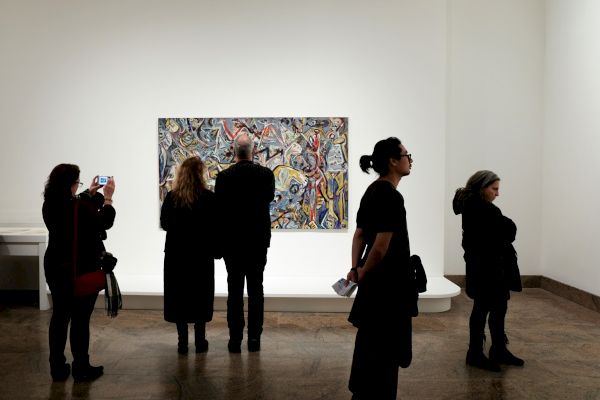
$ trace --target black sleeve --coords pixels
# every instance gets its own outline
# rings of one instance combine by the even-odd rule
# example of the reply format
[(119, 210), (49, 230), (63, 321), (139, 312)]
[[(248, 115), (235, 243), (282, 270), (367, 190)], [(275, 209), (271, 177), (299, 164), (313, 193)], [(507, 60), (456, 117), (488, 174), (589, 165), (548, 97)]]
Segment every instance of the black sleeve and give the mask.
[(168, 192), (163, 202), (161, 209), (160, 220), (162, 230), (168, 231), (170, 227), (170, 221), (172, 213), (173, 208), (173, 204), (171, 192)]
[(207, 231), (212, 233), (207, 234), (205, 239), (208, 243), (200, 243), (199, 246), (208, 246), (209, 250), (212, 251), (212, 257), (216, 259), (222, 258), (223, 254), (222, 241), (218, 240), (220, 229), (218, 225), (219, 221), (218, 216), (219, 214), (217, 210), (216, 195), (210, 191), (207, 196), (206, 209), (205, 213), (207, 224)]
[(509, 218), (505, 216), (502, 216), (502, 221), (503, 233), (504, 239), (509, 243), (513, 243), (516, 238), (516, 233), (517, 229), (515, 223)]
[(116, 214), (115, 208), (111, 205), (104, 205), (104, 197), (101, 193), (97, 192), (92, 196), (88, 188), (79, 195), (82, 206), (89, 210), (94, 210), (93, 214), (96, 214), (92, 217), (99, 230), (109, 230), (113, 225)]
[(267, 167), (265, 171), (266, 175), (266, 180), (267, 184), (265, 192), (265, 201), (267, 204), (272, 202), (273, 201), (275, 192), (275, 184), (274, 175), (272, 171), (269, 169)]
[(105, 205), (100, 208), (98, 212), (98, 216), (102, 224), (102, 230), (108, 230), (113, 226), (116, 215), (116, 211), (112, 205)]
[(499, 208), (491, 203), (484, 201), (480, 201), (473, 205), (468, 212), (463, 213), (463, 225), (464, 235), (468, 235), (469, 240), (468, 242), (469, 250), (481, 254), (493, 254), (500, 255), (506, 244), (513, 242), (516, 234), (516, 227), (511, 220), (503, 216)]
[(80, 209), (81, 219), (89, 220), (94, 230), (101, 232), (110, 229), (113, 225), (116, 214), (114, 207), (110, 205), (104, 205), (97, 209), (95, 202), (84, 200), (82, 200)]
[(226, 180), (226, 176), (222, 173), (224, 172), (219, 172), (216, 178), (215, 183), (214, 192), (218, 201), (220, 202), (225, 196), (225, 185), (224, 181)]
[(92, 196), (88, 188), (86, 190), (82, 192), (79, 196), (80, 200), (88, 202), (98, 209), (102, 207), (104, 202), (104, 196), (99, 192), (97, 192)]

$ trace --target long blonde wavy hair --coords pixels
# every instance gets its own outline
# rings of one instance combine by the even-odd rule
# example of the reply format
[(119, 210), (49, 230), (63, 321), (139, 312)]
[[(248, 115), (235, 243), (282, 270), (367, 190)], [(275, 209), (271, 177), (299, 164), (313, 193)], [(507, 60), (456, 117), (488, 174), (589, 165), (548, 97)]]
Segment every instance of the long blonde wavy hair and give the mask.
[(194, 156), (185, 160), (179, 167), (177, 171), (172, 192), (175, 205), (177, 207), (183, 208), (184, 207), (191, 208), (193, 205), (207, 188), (204, 178), (204, 164), (199, 157)]

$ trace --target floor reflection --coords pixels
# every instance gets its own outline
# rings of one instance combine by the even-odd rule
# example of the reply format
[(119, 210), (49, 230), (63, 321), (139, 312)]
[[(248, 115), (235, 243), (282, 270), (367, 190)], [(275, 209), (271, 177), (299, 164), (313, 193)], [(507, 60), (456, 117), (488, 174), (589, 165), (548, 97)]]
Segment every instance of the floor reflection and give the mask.
[[(124, 310), (116, 319), (108, 319), (100, 309), (93, 315), (91, 355), (94, 365), (105, 365), (105, 375), (93, 382), (74, 384), (72, 376), (64, 383), (52, 383), (49, 374), (47, 342), (47, 326), (51, 314), (31, 307), (0, 307), (0, 399), (178, 399), (277, 400), (350, 399), (347, 387), (355, 333), (345, 314), (287, 313), (266, 313), (261, 352), (249, 354), (244, 347), (241, 354), (230, 354), (227, 349), (228, 333), (225, 313), (217, 311), (207, 330), (210, 347), (207, 354), (196, 354), (192, 345), (188, 356), (177, 355), (177, 334), (173, 325), (165, 322), (161, 311)], [(524, 368), (503, 366), (500, 374), (484, 371), (464, 365), (468, 342), (468, 320), (472, 302), (463, 295), (455, 298), (450, 312), (435, 314), (422, 314), (414, 320), (413, 364), (399, 372), (398, 398), (405, 400), (450, 399), (600, 399), (600, 315), (540, 289), (528, 289), (511, 297), (507, 319), (511, 351), (526, 360)], [(67, 349), (68, 363), (72, 359)]]

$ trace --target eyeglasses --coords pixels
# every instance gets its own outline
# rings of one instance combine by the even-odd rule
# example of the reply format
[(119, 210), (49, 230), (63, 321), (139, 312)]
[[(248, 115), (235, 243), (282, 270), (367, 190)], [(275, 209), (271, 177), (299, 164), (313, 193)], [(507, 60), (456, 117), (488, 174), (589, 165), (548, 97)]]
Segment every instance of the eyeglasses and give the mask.
[(412, 155), (409, 153), (405, 154), (401, 154), (399, 158), (400, 160), (402, 157), (406, 157), (412, 162), (413, 160)]

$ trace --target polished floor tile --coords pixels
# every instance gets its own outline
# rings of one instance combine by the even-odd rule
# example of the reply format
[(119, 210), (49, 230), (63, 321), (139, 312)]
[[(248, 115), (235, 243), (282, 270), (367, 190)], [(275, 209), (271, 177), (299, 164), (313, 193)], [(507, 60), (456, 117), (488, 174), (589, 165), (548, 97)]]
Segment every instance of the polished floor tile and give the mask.
[[(49, 375), (47, 333), (51, 312), (28, 307), (0, 306), (0, 399), (274, 399), (347, 399), (351, 397), (347, 389), (355, 330), (346, 320), (346, 314), (302, 313), (267, 313), (261, 353), (248, 353), (244, 345), (242, 354), (232, 355), (227, 352), (227, 330), (225, 314), (218, 311), (207, 329), (209, 353), (196, 355), (193, 346), (193, 332), (190, 326), (190, 354), (184, 357), (176, 353), (176, 331), (174, 325), (164, 322), (161, 311), (125, 310), (115, 319), (108, 318), (98, 309), (92, 318), (91, 362), (105, 365), (105, 375), (93, 382), (75, 384), (71, 378), (64, 383), (52, 383)], [(515, 294), (509, 304), (507, 327), (511, 351), (527, 360), (524, 368), (504, 367), (500, 373), (486, 372), (466, 366), (464, 360), (468, 340), (467, 325), (472, 302), (462, 294), (453, 300), (452, 310), (445, 313), (421, 315), (414, 320), (414, 358), (411, 367), (399, 371), (398, 399), (600, 399), (600, 314), (540, 289), (526, 289), (523, 293)]]

